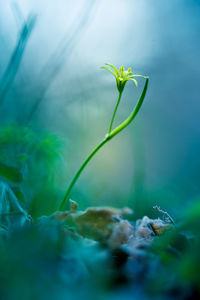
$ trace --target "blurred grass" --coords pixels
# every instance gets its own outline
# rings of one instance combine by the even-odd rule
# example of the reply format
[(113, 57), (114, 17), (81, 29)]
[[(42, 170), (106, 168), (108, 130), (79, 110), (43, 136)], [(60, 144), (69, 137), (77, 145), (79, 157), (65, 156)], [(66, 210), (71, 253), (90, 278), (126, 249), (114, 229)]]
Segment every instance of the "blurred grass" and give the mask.
[(61, 147), (62, 141), (54, 134), (50, 134), (46, 132), (35, 133), (30, 127), (21, 127), (13, 124), (5, 126), (0, 129), (0, 154), (1, 160), (5, 163), (1, 163), (0, 174), (2, 179), (7, 181), (14, 189), (22, 202), (33, 216), (52, 213), (58, 206), (58, 201), (56, 194), (56, 183), (58, 183), (58, 174), (62, 171), (58, 171), (58, 163), (64, 164), (61, 153)]
[(31, 34), (34, 28), (36, 20), (36, 17), (31, 15), (27, 19), (22, 27), (15, 49), (14, 49), (9, 62), (3, 75), (0, 79), (0, 108), (2, 105), (2, 103), (7, 93), (11, 87), (19, 69), (23, 56), (26, 47)]

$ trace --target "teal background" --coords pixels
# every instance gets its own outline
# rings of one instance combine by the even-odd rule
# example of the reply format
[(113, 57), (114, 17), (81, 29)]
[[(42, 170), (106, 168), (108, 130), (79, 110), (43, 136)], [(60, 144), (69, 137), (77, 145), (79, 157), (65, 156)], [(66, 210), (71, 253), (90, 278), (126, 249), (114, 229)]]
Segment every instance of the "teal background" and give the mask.
[[(101, 150), (86, 169), (72, 193), (72, 198), (78, 202), (81, 208), (93, 205), (131, 206), (135, 212), (135, 218), (147, 214), (153, 217), (152, 205), (159, 205), (175, 216), (184, 208), (199, 197), (200, 162), (199, 85), (200, 66), (199, 59), (200, 41), (199, 37), (200, 23), (200, 2), (192, 0), (174, 0), (166, 1), (154, 0), (66, 1), (6, 1), (0, 0), (0, 72), (1, 84), (21, 31), (24, 21), (31, 14), (36, 16), (36, 21), (21, 57), (15, 76), (8, 77), (9, 87), (5, 95), (0, 94), (0, 123), (1, 127), (11, 122), (23, 126), (30, 126), (36, 134), (46, 131), (55, 133), (62, 141), (61, 153), (62, 157), (56, 168), (55, 191), (55, 203), (61, 201), (65, 190), (73, 175), (84, 159), (97, 144), (106, 133), (117, 98), (117, 92), (114, 79), (110, 74), (99, 68), (107, 61), (119, 67), (123, 64), (126, 68), (131, 67), (133, 72), (150, 76), (149, 90), (143, 106), (134, 123)], [(125, 119), (136, 102), (144, 83), (141, 78), (137, 90), (131, 81), (127, 84), (117, 116), (116, 124)], [(43, 213), (49, 213), (54, 202), (54, 195), (51, 191), (33, 205)], [(26, 202), (35, 201), (33, 195), (26, 195)], [(36, 173), (34, 178), (40, 180), (40, 174)]]

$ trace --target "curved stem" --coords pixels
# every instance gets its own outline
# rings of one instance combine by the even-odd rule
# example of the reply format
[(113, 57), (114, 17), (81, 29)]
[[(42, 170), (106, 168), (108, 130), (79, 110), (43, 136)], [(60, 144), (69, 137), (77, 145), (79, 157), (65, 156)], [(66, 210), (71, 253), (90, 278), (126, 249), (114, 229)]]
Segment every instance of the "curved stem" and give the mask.
[(149, 79), (150, 78), (146, 77), (146, 81), (144, 86), (143, 91), (135, 107), (132, 112), (127, 119), (123, 122), (110, 133), (110, 139), (114, 137), (116, 135), (121, 131), (127, 127), (133, 120), (136, 116), (140, 109), (144, 100), (148, 86)]
[[(123, 122), (111, 132), (109, 132), (106, 136), (91, 153), (85, 160), (73, 178), (66, 192), (63, 200), (59, 208), (59, 210), (63, 210), (65, 207), (66, 202), (71, 192), (71, 191), (82, 172), (86, 166), (95, 154), (110, 140), (116, 135), (128, 126), (133, 120), (136, 116), (140, 109), (144, 100), (146, 93), (149, 79), (147, 78), (146, 77), (146, 82), (142, 93), (135, 107), (132, 112), (127, 119)], [(122, 92), (119, 96), (118, 100), (112, 119), (110, 128), (112, 127), (112, 123), (114, 119), (121, 97)]]
[(63, 200), (59, 208), (59, 210), (63, 210), (65, 206), (65, 204), (69, 196), (72, 189), (79, 177), (81, 173), (85, 167), (96, 153), (100, 150), (99, 149), (103, 147), (103, 145), (107, 143), (107, 141), (111, 138), (108, 136), (106, 136), (99, 144), (91, 153), (85, 160), (81, 166), (76, 173), (71, 182), (66, 192)]
[(112, 126), (114, 121), (117, 110), (121, 99), (122, 93), (123, 92), (119, 92), (119, 94), (116, 106), (115, 107), (111, 121), (108, 132), (109, 135), (111, 131), (112, 130)]

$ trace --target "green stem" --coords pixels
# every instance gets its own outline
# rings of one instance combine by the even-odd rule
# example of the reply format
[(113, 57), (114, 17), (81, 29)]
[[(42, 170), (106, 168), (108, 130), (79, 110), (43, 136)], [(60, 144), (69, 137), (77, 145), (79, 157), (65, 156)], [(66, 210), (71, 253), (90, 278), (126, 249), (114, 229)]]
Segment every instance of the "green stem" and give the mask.
[(112, 126), (114, 121), (117, 110), (121, 99), (122, 93), (123, 92), (119, 92), (119, 94), (116, 106), (115, 107), (111, 121), (108, 132), (109, 135), (111, 131), (112, 130)]
[[(86, 166), (95, 154), (109, 141), (116, 135), (128, 126), (133, 120), (136, 116), (140, 109), (144, 100), (146, 93), (149, 79), (147, 78), (146, 77), (146, 82), (142, 93), (135, 107), (132, 112), (127, 119), (111, 132), (106, 135), (106, 136), (91, 153), (86, 159), (78, 170), (74, 177), (73, 178), (66, 192), (63, 200), (59, 208), (59, 210), (63, 210), (65, 207), (66, 202), (71, 192), (71, 191), (79, 177), (82, 172)], [(118, 102), (120, 102), (121, 95), (119, 95)], [(115, 112), (117, 109), (118, 104), (115, 108)], [(112, 115), (115, 116), (115, 113)], [(111, 119), (114, 120), (114, 118)]]
[(110, 138), (109, 136), (106, 136), (99, 144), (91, 153), (85, 160), (73, 178), (66, 192), (63, 200), (60, 206), (59, 210), (63, 210), (65, 206), (65, 204), (69, 196), (72, 189), (79, 177), (83, 170), (92, 158), (99, 150), (99, 149), (103, 147), (103, 145), (107, 143)]
[(111, 139), (121, 131), (127, 127), (133, 120), (136, 116), (140, 109), (144, 100), (148, 86), (149, 78), (147, 77), (146, 76), (146, 80), (143, 91), (135, 107), (132, 112), (127, 119), (123, 122), (116, 128), (110, 133), (110, 139)]

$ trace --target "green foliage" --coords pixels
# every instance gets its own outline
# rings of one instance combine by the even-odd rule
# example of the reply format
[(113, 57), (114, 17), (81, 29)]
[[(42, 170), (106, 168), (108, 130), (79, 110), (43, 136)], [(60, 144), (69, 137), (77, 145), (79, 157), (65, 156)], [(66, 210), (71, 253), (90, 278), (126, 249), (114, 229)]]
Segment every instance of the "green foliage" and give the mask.
[(9, 181), (17, 183), (21, 183), (23, 179), (22, 176), (21, 172), (16, 168), (5, 164), (0, 162), (0, 175), (7, 179)]
[(42, 163), (44, 167), (48, 169), (48, 171), (53, 170), (57, 161), (57, 160), (61, 158), (60, 153), (61, 146), (61, 142), (56, 135), (48, 133), (37, 133), (33, 131), (30, 127), (21, 127), (15, 124), (6, 126), (0, 129), (0, 154), (2, 159), (13, 163), (19, 167), (28, 168), (38, 167), (38, 162)]
[(46, 177), (51, 177), (55, 170), (56, 164), (59, 159), (61, 159), (60, 151), (61, 149), (61, 142), (56, 135), (48, 133), (39, 133), (34, 132), (31, 128), (27, 127), (21, 127), (15, 124), (6, 126), (0, 129), (0, 156), (3, 161), (11, 165), (13, 165), (17, 168), (22, 170), (24, 176), (24, 180), (30, 176), (35, 172), (40, 171), (41, 177), (43, 173)]
[(12, 300), (19, 299), (25, 300), (29, 299), (33, 300), (66, 299), (81, 299), (83, 296), (87, 299), (100, 299), (100, 289), (104, 287), (104, 278), (108, 256), (106, 250), (100, 250), (98, 245), (84, 240), (69, 231), (63, 233), (64, 229), (59, 222), (53, 222), (47, 219), (43, 220), (37, 224), (27, 224), (20, 228), (16, 225), (8, 236), (1, 241), (0, 254), (0, 270), (1, 274), (0, 291), (0, 298)]
[(11, 227), (15, 226), (24, 225), (24, 224), (29, 218), (28, 214), (26, 212), (22, 207), (20, 203), (15, 194), (8, 184), (4, 183), (5, 182), (0, 182), (0, 224), (1, 228), (6, 228), (6, 230), (10, 230)]
[[(41, 199), (40, 195), (42, 195), (46, 189), (51, 189), (52, 196), (54, 194), (53, 189), (57, 175), (57, 164), (62, 158), (61, 153), (62, 141), (54, 134), (46, 133), (48, 132), (40, 133), (35, 132), (29, 127), (21, 127), (15, 124), (11, 124), (1, 128), (0, 131), (0, 174), (3, 180), (7, 181), (12, 186), (13, 190), (20, 201), (25, 202), (28, 207), (36, 206), (31, 202), (35, 201), (41, 206), (46, 206), (48, 209), (48, 199)], [(44, 202), (44, 203), (38, 203), (37, 198)]]

